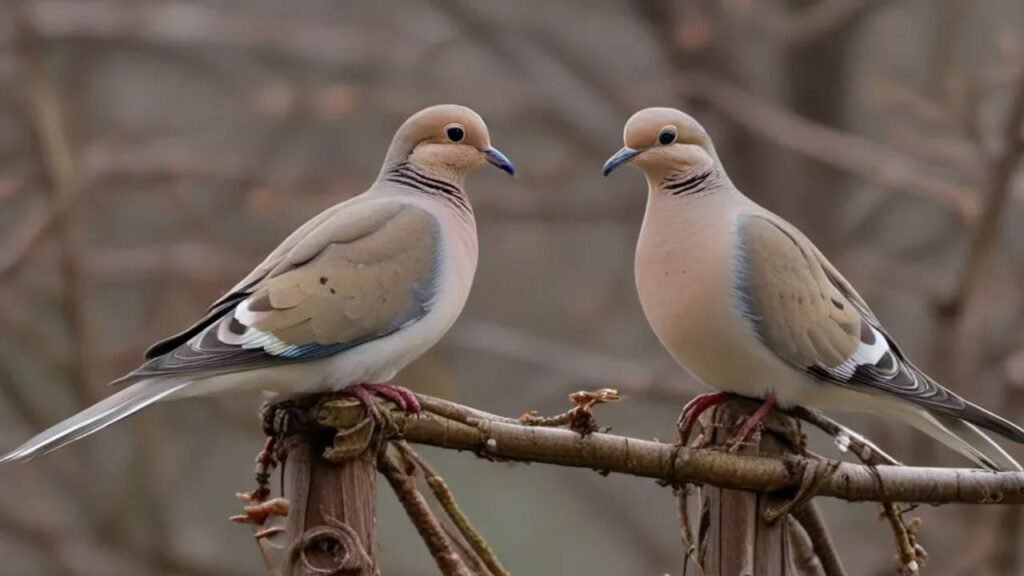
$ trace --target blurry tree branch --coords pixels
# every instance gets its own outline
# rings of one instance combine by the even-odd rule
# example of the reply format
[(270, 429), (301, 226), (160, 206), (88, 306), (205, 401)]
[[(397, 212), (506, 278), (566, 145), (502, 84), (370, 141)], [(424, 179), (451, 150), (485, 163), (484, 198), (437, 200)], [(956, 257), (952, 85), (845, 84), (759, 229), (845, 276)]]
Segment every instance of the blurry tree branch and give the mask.
[(679, 372), (674, 364), (611, 356), (548, 338), (511, 326), (495, 322), (476, 321), (460, 323), (449, 339), (456, 347), (491, 354), (542, 367), (563, 377), (575, 386), (620, 388), (633, 395), (647, 397), (679, 399), (703, 389), (696, 381)]
[(793, 516), (808, 538), (813, 548), (814, 556), (816, 556), (826, 576), (846, 576), (847, 573), (844, 568), (821, 512), (815, 503), (809, 502), (794, 509)]
[(241, 576), (242, 572), (218, 566), (209, 566), (183, 558), (166, 550), (156, 555), (119, 547), (72, 529), (49, 527), (40, 522), (21, 517), (0, 507), (0, 534), (38, 549), (43, 553), (54, 573), (64, 576), (93, 573), (84, 567), (78, 566), (74, 560), (77, 550), (84, 548), (96, 550), (105, 555), (112, 556), (120, 566), (132, 568), (133, 572), (140, 570), (145, 574), (180, 574), (184, 576)]
[[(50, 213), (62, 212), (61, 207), (72, 202), (80, 186), (77, 152), (72, 141), (65, 103), (61, 101), (59, 89), (51, 76), (42, 40), (30, 21), (19, 17), (16, 22), (18, 47), (24, 81), (23, 106), (28, 124), (48, 186)], [(61, 310), (71, 338), (71, 360), (66, 368), (67, 380), (73, 384), (79, 403), (86, 406), (93, 399), (88, 386), (89, 359), (86, 318), (82, 305), (82, 286), (81, 247), (72, 224), (64, 213), (64, 217), (53, 218), (59, 231), (62, 290)], [(24, 261), (24, 255), (31, 251), (32, 239), (41, 234), (30, 234), (22, 252), (15, 252), (12, 262)]]
[(973, 293), (989, 255), (995, 246), (1000, 229), (999, 222), (1011, 197), (1013, 178), (1024, 154), (1024, 67), (1020, 71), (1015, 90), (1012, 94), (1009, 111), (1004, 127), (1002, 149), (989, 159), (988, 182), (978, 217), (972, 222), (968, 244), (968, 254), (952, 298), (942, 308), (948, 314), (956, 314)]
[(754, 10), (748, 10), (750, 23), (757, 22), (757, 29), (764, 29), (788, 44), (797, 44), (815, 41), (830, 34), (851, 20), (864, 17), (892, 0), (831, 0), (833, 1), (817, 2), (810, 6), (793, 12), (775, 9), (765, 10), (757, 4), (748, 5)]
[(678, 86), (683, 97), (697, 99), (717, 110), (747, 129), (781, 147), (874, 182), (880, 185), (923, 197), (953, 210), (962, 217), (970, 219), (978, 212), (978, 203), (968, 184), (955, 184), (958, 178), (940, 168), (926, 164), (863, 137), (825, 126), (798, 116), (729, 84), (698, 72), (686, 73)]
[[(727, 489), (767, 492), (794, 490), (801, 486), (808, 461), (798, 457), (774, 458), (746, 456), (601, 433), (583, 436), (571, 430), (531, 426), (437, 398), (419, 396), (426, 412), (415, 416), (392, 412), (391, 418), (401, 437), (410, 442), (457, 450), (469, 450), (488, 458), (544, 463), (640, 476), (675, 484), (695, 483), (708, 484)], [(1024, 504), (1024, 473), (961, 469), (859, 465), (837, 462), (831, 471), (821, 478), (817, 494), (853, 501), (992, 504)], [(342, 430), (358, 425), (362, 415), (346, 408), (352, 400), (326, 402), (316, 415), (320, 425)]]
[[(55, 40), (81, 39), (115, 41), (131, 40), (135, 42), (164, 44), (177, 47), (194, 47), (198, 45), (220, 46), (242, 50), (277, 53), (300, 59), (333, 64), (362, 62), (373, 54), (366, 48), (373, 45), (374, 31), (361, 27), (283, 19), (278, 16), (259, 16), (245, 11), (220, 9), (189, 2), (172, 1), (150, 2), (130, 2), (119, 0), (33, 0), (25, 2), (27, 18), (43, 37)], [(13, 31), (0, 22), (0, 46), (13, 43)]]

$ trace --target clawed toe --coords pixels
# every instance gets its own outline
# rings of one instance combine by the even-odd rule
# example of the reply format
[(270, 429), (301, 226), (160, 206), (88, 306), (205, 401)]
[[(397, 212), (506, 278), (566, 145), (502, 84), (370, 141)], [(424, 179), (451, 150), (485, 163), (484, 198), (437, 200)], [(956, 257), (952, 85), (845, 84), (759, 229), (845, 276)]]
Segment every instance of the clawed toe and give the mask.
[(375, 419), (379, 420), (381, 416), (380, 412), (373, 397), (375, 395), (391, 401), (403, 412), (409, 414), (419, 414), (422, 408), (415, 394), (406, 388), (392, 384), (382, 383), (367, 383), (348, 386), (339, 392), (343, 395), (357, 399), (363, 404)]

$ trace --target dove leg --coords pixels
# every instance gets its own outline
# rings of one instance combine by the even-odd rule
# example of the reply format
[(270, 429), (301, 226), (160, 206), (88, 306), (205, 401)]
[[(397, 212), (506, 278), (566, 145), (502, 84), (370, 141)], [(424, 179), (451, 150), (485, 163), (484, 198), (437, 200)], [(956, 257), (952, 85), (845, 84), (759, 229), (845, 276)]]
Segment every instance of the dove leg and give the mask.
[(741, 444), (747, 440), (752, 433), (762, 421), (776, 406), (776, 400), (774, 395), (770, 394), (765, 397), (761, 406), (752, 414), (745, 419), (740, 429), (737, 433), (729, 442), (729, 452), (736, 452)]
[(734, 395), (724, 392), (709, 393), (701, 394), (690, 401), (684, 406), (677, 423), (680, 436), (680, 442), (685, 445), (688, 442), (689, 436), (700, 415), (708, 409), (728, 400)]

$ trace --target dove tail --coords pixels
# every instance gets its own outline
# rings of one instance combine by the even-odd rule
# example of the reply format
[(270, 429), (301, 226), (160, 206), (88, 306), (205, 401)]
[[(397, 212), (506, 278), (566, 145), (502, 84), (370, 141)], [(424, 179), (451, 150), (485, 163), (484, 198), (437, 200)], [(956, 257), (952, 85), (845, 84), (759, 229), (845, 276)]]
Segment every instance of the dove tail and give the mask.
[(950, 415), (918, 409), (912, 411), (913, 417), (908, 421), (923, 432), (929, 435), (983, 467), (994, 471), (1022, 471), (1021, 465), (975, 425)]
[(48, 453), (100, 430), (135, 413), (140, 410), (171, 395), (189, 384), (189, 381), (143, 380), (124, 389), (40, 433), (0, 459), (0, 463), (19, 460), (29, 460)]

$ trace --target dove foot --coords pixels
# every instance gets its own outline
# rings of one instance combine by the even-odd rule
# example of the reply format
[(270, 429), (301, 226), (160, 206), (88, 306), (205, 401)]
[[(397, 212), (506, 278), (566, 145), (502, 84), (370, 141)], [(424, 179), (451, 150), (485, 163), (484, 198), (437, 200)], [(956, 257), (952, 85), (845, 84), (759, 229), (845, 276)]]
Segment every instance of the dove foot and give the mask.
[(750, 416), (746, 417), (740, 429), (734, 437), (728, 442), (728, 450), (733, 453), (737, 452), (741, 446), (762, 423), (764, 419), (776, 406), (776, 400), (774, 396), (770, 394), (765, 397), (761, 406)]
[(363, 383), (349, 386), (341, 390), (340, 394), (357, 399), (366, 406), (368, 411), (376, 412), (373, 397), (375, 395), (391, 401), (397, 405), (399, 409), (408, 414), (419, 414), (422, 408), (414, 393), (404, 387), (386, 383)]
[(701, 394), (690, 401), (684, 406), (677, 423), (679, 434), (680, 443), (684, 445), (688, 442), (690, 434), (698, 419), (706, 410), (714, 406), (725, 402), (734, 396), (732, 394), (724, 392), (709, 393)]

